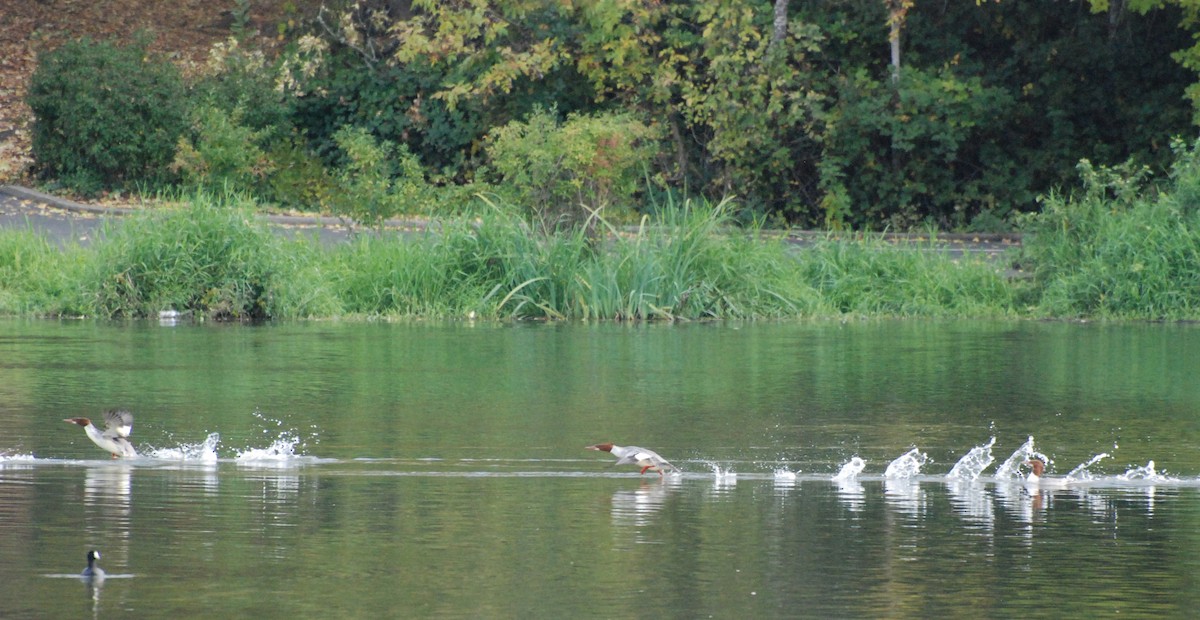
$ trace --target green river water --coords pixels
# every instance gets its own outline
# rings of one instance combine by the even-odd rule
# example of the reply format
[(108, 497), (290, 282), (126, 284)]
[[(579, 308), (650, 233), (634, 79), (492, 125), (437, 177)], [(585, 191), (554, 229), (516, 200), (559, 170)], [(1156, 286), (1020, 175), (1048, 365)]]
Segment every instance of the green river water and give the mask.
[[(0, 320), (0, 618), (689, 618), (1194, 617), (1200, 600), (1200, 326), (933, 321), (638, 325), (305, 322), (253, 326)], [(64, 417), (99, 417), (110, 406), (135, 412), (133, 439), (142, 457), (113, 461)], [(613, 457), (583, 448), (603, 441), (652, 447), (684, 471), (664, 477), (612, 465)], [(1021, 464), (1029, 455), (1048, 458), (1058, 483), (1026, 484)], [(99, 549), (108, 578), (91, 584), (78, 578), (88, 549)]]

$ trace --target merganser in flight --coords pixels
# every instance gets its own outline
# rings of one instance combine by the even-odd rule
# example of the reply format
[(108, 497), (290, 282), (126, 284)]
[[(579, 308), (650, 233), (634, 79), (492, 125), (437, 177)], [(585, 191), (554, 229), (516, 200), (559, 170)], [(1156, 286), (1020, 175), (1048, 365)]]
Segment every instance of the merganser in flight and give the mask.
[(136, 457), (137, 453), (128, 438), (132, 429), (133, 415), (130, 411), (122, 409), (111, 409), (104, 412), (105, 425), (106, 429), (102, 432), (87, 418), (72, 418), (63, 420), (83, 427), (87, 435), (96, 445), (112, 454), (113, 458), (124, 457)]
[(633, 446), (620, 446), (609, 443), (603, 443), (589, 446), (585, 449), (609, 452), (618, 459), (615, 465), (635, 464), (641, 468), (641, 475), (650, 470), (657, 471), (661, 476), (667, 471), (679, 471), (678, 469), (655, 452), (644, 448)]
[(87, 567), (82, 571), (81, 576), (88, 579), (104, 579), (106, 572), (94, 563), (100, 558), (100, 553), (95, 550), (90, 550), (87, 554), (87, 559), (88, 563)]

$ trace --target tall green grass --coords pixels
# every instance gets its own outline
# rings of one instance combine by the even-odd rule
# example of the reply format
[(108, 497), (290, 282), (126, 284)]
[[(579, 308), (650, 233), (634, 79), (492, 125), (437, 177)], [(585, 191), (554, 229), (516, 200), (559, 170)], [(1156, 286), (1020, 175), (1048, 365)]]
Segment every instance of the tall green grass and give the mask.
[(254, 216), (253, 205), (234, 195), (196, 193), (180, 207), (136, 215), (107, 230), (91, 249), (59, 250), (32, 233), (0, 233), (0, 312), (11, 314), (65, 314), (120, 318), (148, 317), (168, 308), (215, 320), (347, 316), (477, 317), (503, 319), (595, 320), (653, 320), (740, 319), (830, 316), (845, 313), (927, 316), (1002, 314), (1008, 311), (1003, 281), (983, 266), (961, 266), (943, 258), (876, 245), (833, 243), (798, 253), (782, 240), (732, 225), (730, 204), (677, 203), (627, 230), (595, 222), (607, 234), (598, 239), (581, 229), (549, 235), (530, 225), (511, 208), (494, 205), (478, 218), (451, 220), (420, 236), (403, 238), (375, 233), (326, 248), (311, 240), (285, 241)]
[[(828, 238), (802, 250), (757, 229), (734, 226), (729, 202), (715, 205), (684, 201), (666, 206), (634, 227), (619, 229), (599, 219), (593, 228), (607, 233), (597, 237), (584, 230), (548, 235), (516, 214), (521, 210), (493, 204), (477, 217), (450, 219), (415, 237), (372, 233), (345, 243), (323, 246), (314, 239), (285, 240), (255, 216), (255, 205), (232, 194), (193, 194), (181, 206), (134, 215), (107, 229), (90, 248), (59, 247), (33, 231), (0, 231), (0, 314), (138, 318), (171, 309), (210, 319), (280, 319), (314, 317), (400, 317), (577, 320), (692, 320), (860, 316), (957, 317), (1078, 316), (1151, 319), (1200, 316), (1200, 204), (1191, 190), (1152, 195), (1117, 191), (1109, 184), (1105, 190), (1073, 199), (1050, 198), (1043, 213), (1030, 221), (1024, 259), (1034, 278), (1015, 282), (999, 273), (1002, 263), (950, 257), (936, 245), (896, 245), (877, 238)], [(1182, 167), (1177, 173), (1179, 186), (1194, 178)]]
[(1041, 316), (1131, 319), (1194, 319), (1200, 317), (1200, 190), (1200, 160), (1195, 147), (1188, 148), (1176, 143), (1177, 161), (1168, 183), (1157, 193), (1142, 181), (1144, 172), (1093, 167), (1085, 161), (1080, 165), (1085, 190), (1076, 196), (1052, 195), (1045, 200), (1042, 212), (1030, 220), (1022, 257), (1035, 276), (1026, 302)]
[(293, 288), (304, 284), (296, 276), (305, 255), (276, 236), (254, 215), (253, 206), (235, 196), (203, 193), (194, 194), (183, 207), (144, 213), (109, 229), (97, 245), (82, 286), (93, 314), (108, 318), (152, 316), (163, 310), (188, 312), (216, 319), (258, 319), (302, 313), (303, 309), (281, 304), (281, 299), (297, 299)]
[(852, 239), (827, 237), (799, 256), (804, 277), (834, 313), (865, 316), (932, 317), (993, 317), (1014, 316), (1014, 284), (997, 271), (1001, 265), (984, 258), (953, 257), (935, 241), (899, 246), (881, 238), (864, 236)]
[(474, 309), (487, 316), (520, 318), (628, 320), (773, 317), (811, 314), (816, 305), (814, 293), (794, 276), (799, 272), (780, 241), (754, 241), (739, 235), (725, 235), (722, 230), (729, 222), (728, 203), (710, 207), (686, 203), (626, 233), (601, 222), (610, 234), (600, 244), (591, 240), (583, 226), (570, 234), (542, 235), (501, 208), (474, 225), (454, 227), (436, 241), (436, 250), (474, 290), (487, 291)]
[(815, 291), (800, 278), (800, 269), (782, 240), (760, 236), (757, 230), (739, 231), (732, 227), (730, 205), (727, 201), (712, 207), (687, 201), (644, 220), (631, 235), (618, 235), (610, 248), (583, 265), (572, 281), (573, 316), (584, 318), (663, 319), (749, 318), (805, 316), (821, 313), (822, 305)]
[(47, 240), (45, 236), (31, 230), (17, 230), (0, 233), (0, 315), (24, 315), (77, 314), (82, 312), (82, 300), (77, 287), (86, 263), (85, 254), (76, 246), (62, 249)]

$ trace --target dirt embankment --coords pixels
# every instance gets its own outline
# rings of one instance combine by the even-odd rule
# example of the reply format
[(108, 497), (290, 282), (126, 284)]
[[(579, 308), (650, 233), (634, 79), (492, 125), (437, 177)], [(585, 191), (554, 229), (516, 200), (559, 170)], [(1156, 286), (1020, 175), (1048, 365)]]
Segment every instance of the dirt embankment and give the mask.
[[(150, 48), (177, 62), (185, 72), (203, 62), (212, 45), (231, 36), (234, 26), (244, 24), (260, 45), (269, 46), (276, 42), (277, 25), (285, 20), (298, 18), (319, 6), (319, 2), (276, 0), (255, 0), (251, 2), (231, 0), (0, 0), (0, 183), (29, 184), (31, 112), (24, 100), (39, 52), (52, 50), (66, 42), (84, 37), (130, 42), (138, 31), (146, 31), (154, 38)], [(239, 4), (248, 10), (244, 15), (238, 13)], [(300, 6), (301, 15), (295, 13), (291, 6)]]

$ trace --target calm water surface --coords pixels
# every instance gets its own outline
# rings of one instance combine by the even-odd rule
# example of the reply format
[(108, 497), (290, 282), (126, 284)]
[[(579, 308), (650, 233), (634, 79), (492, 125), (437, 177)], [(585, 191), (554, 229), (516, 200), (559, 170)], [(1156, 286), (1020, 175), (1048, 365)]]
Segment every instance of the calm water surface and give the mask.
[[(296, 323), (263, 326), (123, 324), (7, 320), (0, 330), (0, 618), (144, 617), (727, 618), (854, 617), (1191, 617), (1200, 602), (1200, 326), (953, 322), (896, 322), (647, 326)], [(111, 461), (64, 417), (95, 416), (116, 405), (134, 410), (139, 459)], [(582, 449), (602, 440), (653, 447), (685, 471), (665, 478), (611, 466), (611, 456)], [(1067, 483), (1031, 487), (1013, 466), (1031, 456), (1043, 456)], [(89, 585), (76, 578), (89, 548), (99, 549), (109, 578)]]

